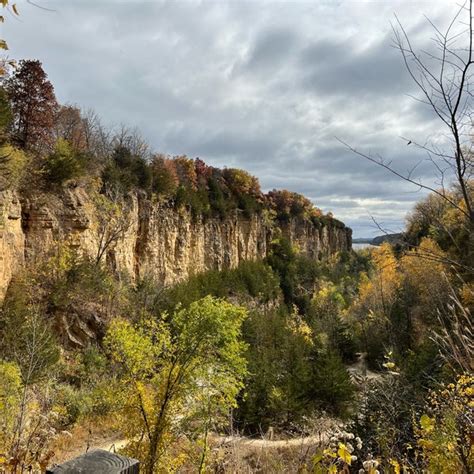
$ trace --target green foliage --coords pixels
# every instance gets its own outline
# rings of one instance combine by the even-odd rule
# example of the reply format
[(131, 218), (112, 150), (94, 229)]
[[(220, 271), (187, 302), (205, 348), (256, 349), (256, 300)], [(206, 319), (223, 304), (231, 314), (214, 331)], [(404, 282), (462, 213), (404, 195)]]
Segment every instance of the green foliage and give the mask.
[(3, 87), (0, 87), (0, 144), (6, 141), (7, 136), (7, 132), (11, 124), (13, 118), (11, 108), (8, 99), (7, 93)]
[(70, 179), (78, 177), (84, 172), (87, 161), (87, 157), (83, 154), (81, 154), (73, 149), (69, 142), (60, 138), (56, 144), (54, 151), (45, 158), (44, 167), (44, 171), (45, 177), (48, 183), (59, 185)]
[(210, 177), (208, 183), (209, 195), (209, 199), (210, 205), (213, 210), (216, 214), (222, 218), (228, 214), (228, 204), (226, 201), (225, 196), (222, 189), (215, 177)]
[(319, 264), (313, 260), (298, 254), (296, 250), (287, 239), (281, 238), (272, 242), (269, 256), (265, 260), (268, 265), (279, 275), (281, 288), (283, 293), (285, 303), (290, 307), (295, 303), (302, 313), (306, 313), (310, 305), (312, 293), (315, 287), (315, 284), (321, 274), (321, 268)]
[(116, 146), (109, 162), (102, 172), (102, 179), (106, 187), (113, 189), (119, 190), (124, 193), (131, 191), (133, 189), (140, 188), (149, 191), (152, 181), (152, 173), (145, 159), (140, 156), (134, 156), (129, 148), (122, 146)]
[(18, 365), (21, 371), (23, 383), (27, 385), (33, 384), (47, 376), (58, 361), (60, 353), (58, 344), (49, 324), (40, 308), (30, 305), (23, 300), (8, 300), (0, 312), (0, 326), (3, 337), (0, 342), (0, 357), (13, 362)]
[(248, 361), (248, 375), (245, 381), (245, 390), (241, 397), (236, 415), (237, 422), (245, 431), (253, 434), (258, 432), (260, 427), (265, 431), (280, 415), (271, 399), (278, 395), (278, 388), (279, 380), (284, 374), (282, 367), (284, 363), (283, 356), (288, 334), (285, 323), (288, 312), (282, 308), (278, 310), (272, 310), (263, 312), (255, 311), (250, 312), (249, 318), (245, 321), (243, 331), (248, 347), (246, 357)]
[(233, 297), (240, 298), (244, 301), (250, 298), (256, 298), (264, 304), (279, 297), (279, 280), (270, 267), (263, 262), (244, 262), (235, 269), (220, 271), (211, 271), (192, 276), (185, 282), (178, 284), (163, 293), (157, 305), (159, 309), (172, 310), (178, 303), (186, 307), (193, 302), (208, 295), (223, 298)]
[(328, 342), (331, 348), (339, 354), (345, 362), (351, 362), (355, 360), (357, 348), (354, 332), (351, 327), (347, 315), (342, 312), (346, 303), (342, 295), (334, 284), (330, 282), (320, 283), (321, 288), (315, 294), (311, 303), (311, 307), (308, 313), (311, 326), (316, 333), (323, 333), (328, 338)]
[[(20, 404), (22, 383), (21, 378), (21, 372), (19, 367), (13, 362), (7, 362), (0, 359), (0, 379), (2, 382), (0, 385), (0, 446), (3, 448), (9, 444), (9, 440), (15, 428), (15, 414)], [(0, 450), (0, 458), (3, 457), (3, 449)], [(0, 459), (0, 469), (2, 466), (2, 462)]]
[(180, 417), (182, 424), (191, 423), (193, 433), (203, 433), (207, 439), (207, 427), (211, 421), (216, 422), (227, 410), (235, 405), (235, 399), (242, 386), (242, 379), (246, 372), (246, 364), (243, 354), (246, 345), (240, 340), (241, 325), (247, 315), (245, 311), (224, 301), (208, 297), (191, 304), (187, 309), (182, 309), (155, 321), (145, 321), (135, 326), (125, 321), (114, 321), (105, 340), (105, 344), (114, 362), (121, 368), (120, 378), (124, 404), (122, 411), (126, 428), (130, 430), (131, 439), (143, 432), (147, 434), (145, 443), (132, 444), (130, 449), (136, 455), (145, 454), (145, 471), (151, 473), (160, 466), (167, 466), (169, 445), (173, 437), (171, 422)]
[(244, 333), (248, 346), (247, 356), (249, 367), (249, 375), (246, 381), (245, 390), (236, 415), (239, 425), (248, 432), (257, 434), (261, 428), (265, 430), (270, 426), (278, 426), (285, 429), (301, 421), (303, 417), (321, 409), (340, 415), (345, 413), (354, 394), (352, 383), (339, 355), (327, 347), (324, 336), (311, 330), (311, 328), (297, 312), (290, 313), (283, 307), (263, 312), (253, 311), (244, 326)]
[(306, 397), (310, 400), (317, 400), (320, 409), (328, 409), (333, 412), (340, 414), (346, 414), (349, 407), (349, 403), (354, 399), (355, 393), (355, 389), (351, 382), (349, 374), (340, 356), (334, 351), (329, 350), (317, 355), (316, 356), (312, 366), (312, 372), (308, 381)]
[(26, 155), (23, 151), (8, 144), (0, 145), (0, 190), (5, 189), (18, 187), (25, 175), (28, 160)]
[(456, 381), (433, 392), (430, 401), (415, 428), (417, 439), (417, 443), (421, 450), (428, 472), (471, 472), (474, 468), (474, 451), (472, 447), (472, 417), (474, 410), (474, 377), (470, 375), (463, 375), (458, 377)]

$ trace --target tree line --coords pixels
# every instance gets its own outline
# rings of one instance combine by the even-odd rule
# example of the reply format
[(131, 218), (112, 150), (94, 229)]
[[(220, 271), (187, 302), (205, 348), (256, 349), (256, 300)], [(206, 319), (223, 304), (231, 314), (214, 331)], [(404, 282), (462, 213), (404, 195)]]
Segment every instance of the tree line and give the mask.
[(298, 193), (282, 190), (274, 190), (266, 194), (262, 192), (257, 178), (243, 170), (232, 168), (219, 169), (208, 165), (199, 158), (191, 159), (186, 156), (169, 156), (153, 152), (137, 130), (122, 126), (115, 130), (107, 129), (93, 111), (84, 112), (74, 105), (60, 105), (55, 97), (54, 88), (38, 60), (21, 60), (9, 76), (4, 76), (0, 93), (0, 117), (1, 137), (0, 182), (1, 187), (21, 187), (22, 179), (28, 174), (28, 188), (58, 190), (69, 182), (81, 182), (86, 185), (97, 179), (101, 180), (101, 193), (109, 192), (125, 194), (140, 191), (160, 202), (168, 203), (178, 208), (185, 206), (191, 210), (194, 216), (223, 217), (237, 211), (248, 217), (268, 209), (271, 218), (285, 221), (294, 217), (307, 220), (319, 225), (330, 220), (341, 226), (330, 214), (325, 215), (306, 198)]

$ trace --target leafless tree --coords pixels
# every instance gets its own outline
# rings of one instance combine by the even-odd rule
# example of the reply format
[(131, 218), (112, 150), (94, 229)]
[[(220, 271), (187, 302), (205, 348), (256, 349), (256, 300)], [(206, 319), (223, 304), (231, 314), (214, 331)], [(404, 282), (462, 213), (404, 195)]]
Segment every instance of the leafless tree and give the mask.
[(85, 139), (87, 150), (92, 153), (96, 158), (103, 158), (109, 156), (112, 148), (111, 143), (111, 133), (103, 125), (97, 113), (91, 109), (81, 111)]
[(36, 383), (48, 375), (48, 371), (59, 358), (59, 351), (55, 343), (51, 330), (44, 320), (39, 306), (32, 306), (29, 311), (25, 326), (22, 328), (23, 332), (11, 347), (12, 357), (21, 369), (22, 383), (19, 404), (14, 414), (15, 420), (12, 433), (10, 439), (9, 446), (5, 446), (7, 453), (11, 460), (12, 472), (16, 473), (31, 472), (31, 463), (44, 457), (49, 458), (45, 448), (53, 431), (45, 429), (51, 421), (45, 411), (45, 407), (39, 407), (32, 411), (30, 405), (34, 401), (36, 405), (42, 405), (34, 388)]
[(130, 225), (129, 207), (126, 203), (126, 198), (119, 193), (109, 188), (104, 194), (98, 194), (95, 199), (95, 203), (98, 209), (97, 215), (98, 221), (98, 237), (97, 250), (95, 258), (96, 265), (100, 264), (104, 256), (108, 251), (113, 249), (116, 245), (124, 236)]
[[(431, 108), (446, 129), (447, 146), (429, 142), (419, 143), (412, 139), (406, 138), (407, 143), (425, 152), (439, 180), (435, 185), (427, 185), (413, 175), (418, 164), (406, 173), (398, 171), (391, 162), (378, 155), (371, 155), (355, 148), (340, 140), (350, 150), (360, 156), (380, 166), (401, 179), (440, 197), (464, 216), (469, 227), (474, 229), (474, 213), (473, 194), (471, 184), (474, 168), (472, 131), (473, 119), (472, 104), (473, 100), (472, 85), (474, 57), (473, 52), (473, 0), (467, 0), (457, 11), (445, 31), (441, 31), (433, 22), (427, 19), (433, 30), (434, 35), (431, 49), (416, 51), (407, 32), (397, 17), (393, 26), (394, 36), (394, 45), (401, 53), (406, 69), (421, 93), (421, 97), (414, 98)], [(453, 177), (462, 197), (461, 201), (455, 200), (445, 186)]]
[(130, 128), (122, 124), (117, 129), (112, 139), (112, 147), (123, 147), (128, 149), (132, 155), (145, 159), (149, 159), (151, 156), (150, 147), (137, 128)]

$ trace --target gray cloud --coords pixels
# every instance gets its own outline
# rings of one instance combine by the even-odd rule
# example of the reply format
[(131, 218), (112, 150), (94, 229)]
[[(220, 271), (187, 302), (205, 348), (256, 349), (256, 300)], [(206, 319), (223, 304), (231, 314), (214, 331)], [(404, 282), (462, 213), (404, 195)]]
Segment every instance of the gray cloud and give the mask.
[[(59, 100), (93, 108), (111, 125), (123, 123), (139, 127), (154, 149), (165, 153), (198, 156), (216, 166), (240, 166), (257, 175), (264, 189), (283, 187), (306, 194), (320, 207), (333, 213), (354, 228), (357, 237), (374, 231), (371, 215), (390, 228), (401, 229), (406, 213), (422, 194), (380, 168), (352, 154), (338, 141), (337, 137), (366, 152), (381, 154), (403, 172), (426, 157), (399, 137), (406, 137), (423, 142), (427, 136), (437, 136), (441, 130), (430, 110), (407, 96), (416, 92), (395, 49), (391, 47), (391, 22), (396, 11), (419, 47), (426, 47), (431, 36), (423, 18), (426, 13), (443, 25), (449, 18), (454, 1), (332, 2), (187, 2), (86, 0), (76, 1), (49, 0), (40, 4), (54, 10), (49, 12), (19, 1), (20, 22), (8, 17), (1, 34), (8, 40), (13, 58), (40, 58), (54, 85)], [(431, 183), (434, 179), (432, 169), (422, 161), (416, 174)]]

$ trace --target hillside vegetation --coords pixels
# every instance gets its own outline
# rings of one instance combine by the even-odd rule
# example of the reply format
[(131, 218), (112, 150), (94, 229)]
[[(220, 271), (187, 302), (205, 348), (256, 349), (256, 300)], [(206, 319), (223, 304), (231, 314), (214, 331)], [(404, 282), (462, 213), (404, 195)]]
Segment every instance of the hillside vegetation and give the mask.
[(4, 81), (0, 93), (0, 138), (1, 144), (0, 167), (0, 190), (15, 188), (28, 194), (38, 191), (53, 191), (65, 186), (83, 185), (108, 197), (134, 192), (143, 193), (157, 202), (168, 202), (178, 208), (187, 206), (195, 216), (224, 218), (236, 210), (246, 216), (264, 212), (284, 223), (292, 216), (311, 221), (317, 226), (328, 220), (344, 226), (330, 215), (325, 215), (301, 194), (284, 190), (273, 190), (266, 194), (262, 193), (258, 180), (243, 170), (231, 168), (219, 169), (205, 164), (202, 160), (179, 156), (172, 157), (153, 152), (136, 129), (130, 129), (123, 125), (114, 129), (104, 127), (94, 111), (82, 111), (74, 105), (61, 105), (57, 103), (52, 85), (48, 80), (40, 62), (35, 60), (22, 60), (11, 76)]

